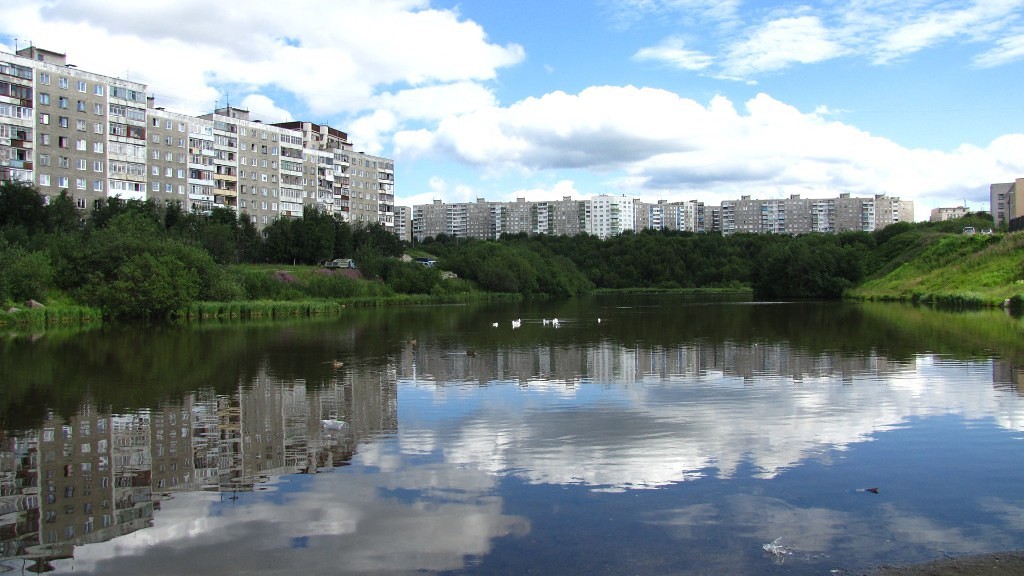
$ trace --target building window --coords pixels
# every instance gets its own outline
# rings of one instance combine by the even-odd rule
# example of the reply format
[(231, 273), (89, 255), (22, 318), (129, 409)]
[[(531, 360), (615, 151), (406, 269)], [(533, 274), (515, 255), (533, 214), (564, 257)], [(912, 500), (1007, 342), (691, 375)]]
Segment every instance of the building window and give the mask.
[(48, 125), (50, 121), (49, 116), (49, 114), (44, 113), (40, 113), (39, 116), (39, 120), (40, 124)]
[(83, 171), (87, 169), (87, 162), (84, 158), (80, 158), (76, 160), (76, 168), (81, 171)]
[(97, 192), (103, 192), (104, 190), (104, 181), (102, 180), (94, 180), (94, 183), (93, 190)]
[(153, 192), (159, 192), (161, 187), (160, 188), (160, 183), (156, 181), (151, 182), (151, 188)]
[(87, 84), (85, 81), (79, 80), (77, 83), (77, 91), (83, 93), (87, 92)]
[(101, 142), (95, 142), (93, 148), (94, 153), (103, 153), (104, 148), (104, 144)]
[(94, 85), (94, 95), (99, 96), (103, 96), (104, 94), (104, 88), (102, 84), (98, 84)]
[(94, 114), (97, 115), (103, 115), (103, 105), (98, 103), (97, 103), (95, 104), (94, 105)]
[(65, 77), (59, 77), (58, 84), (60, 88), (66, 89), (68, 86), (68, 79)]
[(79, 190), (85, 190), (86, 188), (86, 179), (82, 178), (78, 178), (77, 180), (76, 178), (76, 188)]
[(85, 131), (87, 126), (85, 121), (83, 120), (76, 120), (76, 130), (81, 131)]
[(96, 134), (101, 134), (101, 136), (104, 132), (104, 127), (102, 123), (94, 123), (93, 132)]
[(86, 105), (85, 101), (81, 100), (78, 100), (76, 104), (76, 108), (78, 112), (83, 112), (83, 114), (86, 110)]
[(43, 105), (49, 105), (50, 103), (50, 95), (47, 93), (39, 93), (39, 103)]
[(64, 136), (59, 136), (58, 139), (58, 146), (61, 148), (68, 148), (69, 146), (69, 138)]
[[(67, 176), (59, 176), (58, 179), (58, 187), (62, 188), (66, 188), (68, 187), (69, 179)], [(79, 206), (83, 208), (85, 207), (83, 206)]]
[(50, 176), (47, 174), (40, 174), (38, 180), (40, 186), (50, 186)]
[(41, 134), (40, 137), (40, 143), (47, 146), (50, 145), (50, 135), (48, 134)]
[(50, 75), (47, 73), (42, 73), (42, 71), (39, 75), (39, 81), (41, 84), (48, 85), (50, 84)]
[(68, 102), (69, 102), (68, 98), (61, 96), (58, 100), (58, 104), (59, 108), (66, 109), (68, 108)]
[(98, 173), (102, 173), (103, 171), (103, 167), (104, 163), (101, 161), (94, 161), (93, 166), (93, 171)]
[(59, 118), (58, 123), (61, 128), (68, 128), (69, 126), (69, 117), (59, 116)]
[(83, 139), (80, 139), (76, 141), (76, 149), (80, 151), (86, 151), (87, 149), (87, 141)]

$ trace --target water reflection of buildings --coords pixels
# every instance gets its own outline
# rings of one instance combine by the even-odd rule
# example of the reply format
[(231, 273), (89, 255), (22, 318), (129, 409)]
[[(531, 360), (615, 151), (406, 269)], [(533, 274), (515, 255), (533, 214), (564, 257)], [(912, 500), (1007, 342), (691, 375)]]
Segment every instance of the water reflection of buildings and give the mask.
[(770, 376), (787, 377), (797, 381), (825, 376), (840, 376), (844, 381), (860, 375), (885, 375), (914, 369), (913, 362), (899, 363), (879, 354), (855, 355), (832, 352), (814, 354), (783, 344), (749, 344), (731, 343), (707, 344), (698, 342), (678, 347), (627, 348), (613, 343), (603, 343), (588, 348), (547, 346), (524, 349), (475, 350), (472, 356), (460, 353), (450, 353), (425, 346), (404, 350), (399, 365), (399, 378), (423, 378), (440, 382), (476, 381), (481, 384), (497, 381), (517, 381), (524, 384), (541, 377), (573, 385), (581, 379), (628, 383), (650, 378), (703, 377), (713, 373), (748, 380)]
[(281, 382), (264, 372), (228, 396), (205, 389), (156, 408), (119, 415), (100, 414), (89, 403), (68, 419), (52, 413), (39, 429), (0, 437), (0, 560), (22, 559), (37, 562), (35, 570), (45, 570), (48, 560), (71, 557), (74, 546), (107, 540), (150, 526), (161, 500), (177, 490), (247, 491), (270, 476), (288, 473), (315, 473), (317, 469), (341, 465), (350, 460), (361, 437), (397, 431), (397, 392), (395, 371), (386, 369), (364, 372), (350, 371), (329, 384), (314, 388), (301, 381)]
[(993, 360), (993, 382), (997, 388), (1013, 390), (1019, 393), (1024, 392), (1024, 365), (1015, 362), (1003, 360)]

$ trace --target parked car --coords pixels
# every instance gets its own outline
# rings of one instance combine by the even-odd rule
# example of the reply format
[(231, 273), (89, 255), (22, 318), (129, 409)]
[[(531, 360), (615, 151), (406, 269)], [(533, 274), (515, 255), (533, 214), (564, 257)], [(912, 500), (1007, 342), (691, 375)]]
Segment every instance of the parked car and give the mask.
[(976, 231), (974, 227), (964, 227), (962, 233), (966, 235), (973, 235), (977, 232)]

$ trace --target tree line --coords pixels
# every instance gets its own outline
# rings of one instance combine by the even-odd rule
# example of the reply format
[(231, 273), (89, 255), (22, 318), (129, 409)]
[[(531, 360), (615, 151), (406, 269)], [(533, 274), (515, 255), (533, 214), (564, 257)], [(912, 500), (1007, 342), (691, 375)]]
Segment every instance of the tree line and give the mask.
[[(207, 213), (185, 211), (176, 204), (161, 206), (153, 201), (110, 199), (97, 201), (87, 215), (80, 212), (66, 192), (47, 200), (27, 184), (7, 182), (0, 184), (0, 303), (10, 304), (33, 299), (65, 300), (102, 309), (106, 315), (117, 317), (147, 317), (164, 315), (194, 301), (227, 301), (268, 298), (285, 292), (267, 291), (265, 282), (252, 281), (252, 275), (244, 270), (229, 271), (229, 265), (265, 263), (314, 264), (333, 258), (356, 257), (370, 262), (402, 255), (403, 244), (380, 225), (355, 226), (312, 208), (307, 208), (302, 219), (279, 219), (259, 232), (247, 216), (237, 217), (231, 209), (217, 208)], [(339, 278), (317, 282), (314, 290), (325, 296), (358, 295), (354, 279)], [(423, 271), (410, 265), (418, 273), (439, 276), (439, 271)], [(292, 290), (291, 297), (309, 296)]]
[[(97, 202), (85, 218), (65, 192), (47, 201), (30, 185), (9, 182), (0, 185), (0, 302), (8, 304), (47, 297), (101, 308), (110, 317), (146, 317), (166, 314), (198, 300), (225, 302), (249, 299), (329, 298), (405, 294), (445, 295), (475, 289), (534, 297), (569, 297), (601, 289), (751, 288), (758, 299), (838, 298), (843, 291), (874, 275), (883, 274), (921, 251), (935, 234), (959, 233), (964, 226), (991, 228), (993, 219), (985, 212), (942, 223), (898, 223), (872, 233), (805, 234), (798, 236), (701, 233), (643, 230), (604, 239), (585, 234), (575, 236), (513, 235), (486, 241), (438, 235), (412, 247), (437, 259), (438, 267), (430, 268), (398, 259), (410, 247), (379, 224), (354, 225), (308, 206), (301, 219), (279, 218), (260, 232), (246, 215), (222, 208), (203, 213), (186, 211), (174, 203), (163, 207), (152, 201), (110, 199)], [(334, 275), (315, 275), (301, 285), (287, 275), (272, 277), (237, 264), (314, 265), (335, 258), (354, 258), (365, 281)], [(454, 272), (459, 279), (443, 279), (441, 270)]]

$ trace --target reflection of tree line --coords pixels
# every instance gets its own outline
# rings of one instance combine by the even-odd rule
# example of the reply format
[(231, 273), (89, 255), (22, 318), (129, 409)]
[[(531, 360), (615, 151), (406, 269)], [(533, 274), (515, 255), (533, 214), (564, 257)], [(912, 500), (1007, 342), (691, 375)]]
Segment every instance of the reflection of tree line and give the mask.
[(251, 490), (274, 475), (312, 472), (349, 463), (361, 438), (397, 430), (397, 396), (394, 370), (349, 371), (328, 385), (310, 388), (302, 381), (282, 381), (263, 372), (225, 395), (207, 387), (156, 407), (113, 416), (87, 403), (69, 418), (51, 412), (39, 428), (4, 434), (0, 449), (0, 560), (24, 559), (41, 563), (72, 556), (73, 546), (104, 541), (150, 526), (154, 511), (160, 509), (160, 501), (176, 491), (208, 490), (232, 493)]

